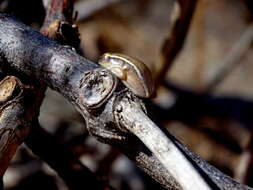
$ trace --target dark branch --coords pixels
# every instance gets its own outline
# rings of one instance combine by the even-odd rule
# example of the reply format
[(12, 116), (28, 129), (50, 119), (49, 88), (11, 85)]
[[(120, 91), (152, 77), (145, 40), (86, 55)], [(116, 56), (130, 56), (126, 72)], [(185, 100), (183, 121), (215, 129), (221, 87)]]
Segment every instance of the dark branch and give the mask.
[[(78, 161), (68, 149), (64, 146), (57, 143), (53, 138), (53, 137), (46, 133), (39, 125), (36, 116), (33, 119), (33, 125), (31, 134), (27, 137), (26, 143), (31, 150), (51, 166), (62, 178), (65, 182), (69, 188), (78, 190), (83, 189), (88, 187), (96, 189), (103, 189), (104, 187), (95, 177), (92, 172)], [(50, 28), (50, 24), (56, 20), (60, 22), (65, 21), (68, 23), (72, 23), (73, 1), (69, 0), (66, 1), (52, 0), (46, 8), (46, 18), (42, 27), (41, 32), (47, 35)], [(39, 97), (36, 104), (37, 114), (44, 96), (46, 85), (42, 82), (40, 82), (40, 90), (34, 90), (35, 96)], [(59, 33), (58, 29), (61, 29), (61, 26), (52, 32)], [(55, 40), (59, 40), (58, 36), (55, 35)], [(80, 38), (77, 36), (78, 40)], [(66, 43), (68, 42), (64, 41)]]
[(53, 136), (49, 134), (45, 131), (39, 126), (38, 122), (34, 121), (32, 129), (30, 135), (26, 138), (26, 143), (31, 150), (51, 167), (55, 170), (68, 186), (69, 188), (77, 190), (82, 190), (85, 188), (89, 189), (94, 189), (98, 190), (104, 188), (104, 185), (96, 179), (95, 175), (87, 168), (83, 165), (81, 163), (67, 147), (56, 142)]
[[(164, 85), (169, 90), (175, 94), (176, 98), (175, 104), (171, 107), (163, 109), (155, 106), (155, 112), (160, 114), (156, 114), (159, 121), (177, 120), (182, 121), (188, 124), (195, 124), (200, 118), (205, 116), (209, 116), (220, 119), (230, 119), (238, 121), (248, 129), (251, 130), (253, 122), (252, 118), (253, 108), (253, 101), (245, 99), (236, 97), (216, 96), (208, 94), (197, 93), (191, 90), (181, 87), (170, 82), (165, 82)], [(194, 113), (192, 110), (194, 107)]]
[(44, 23), (42, 28), (40, 29), (43, 30), (47, 30), (51, 22), (52, 22), (55, 20), (66, 21), (72, 23), (73, 23), (73, 8), (74, 0), (49, 0), (47, 4), (45, 2), (44, 4), (46, 11), (46, 15)]
[(170, 31), (168, 36), (166, 40), (164, 42), (162, 46), (162, 51), (161, 49), (162, 57), (161, 67), (159, 70), (156, 76), (156, 81), (157, 87), (164, 80), (166, 75), (168, 71), (171, 67), (173, 62), (181, 50), (184, 44), (191, 22), (193, 15), (197, 2), (197, 0), (178, 0), (178, 3), (176, 0), (174, 10), (175, 8), (175, 13), (173, 13), (177, 15), (171, 15), (177, 17), (173, 24), (172, 30)]
[(248, 51), (251, 47), (253, 39), (253, 23), (251, 23), (247, 28), (240, 38), (225, 57), (219, 65), (223, 65), (214, 75), (210, 80), (203, 91), (203, 93), (206, 93), (214, 91), (235, 69), (239, 66), (243, 58)]

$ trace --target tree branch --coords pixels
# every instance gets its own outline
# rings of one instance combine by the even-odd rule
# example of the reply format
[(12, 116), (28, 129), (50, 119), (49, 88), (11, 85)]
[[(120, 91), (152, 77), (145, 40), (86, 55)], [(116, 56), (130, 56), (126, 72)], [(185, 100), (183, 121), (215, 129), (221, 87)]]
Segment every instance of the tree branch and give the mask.
[[(162, 109), (155, 105), (154, 110), (156, 114), (159, 121), (177, 120), (182, 121), (189, 124), (195, 123), (200, 118), (204, 116), (209, 116), (217, 118), (226, 119), (232, 119), (237, 121), (244, 125), (244, 126), (250, 130), (252, 130), (252, 125), (253, 121), (251, 116), (253, 108), (253, 102), (249, 100), (241, 98), (235, 97), (216, 96), (208, 94), (197, 93), (188, 89), (183, 88), (174, 84), (170, 82), (165, 82), (164, 86), (176, 95), (177, 99), (174, 105), (167, 109)], [(195, 107), (195, 112), (192, 112), (192, 107)]]
[(74, 0), (43, 0), (43, 3), (46, 10), (46, 15), (45, 20), (41, 29), (43, 32), (43, 30), (47, 30), (50, 24), (51, 23), (56, 20), (65, 21), (67, 21), (71, 23), (72, 25), (73, 21), (73, 8)]
[(236, 67), (240, 65), (241, 61), (245, 55), (251, 47), (253, 39), (253, 23), (251, 23), (247, 28), (240, 38), (225, 57), (222, 62), (223, 63), (219, 63), (219, 65), (223, 65), (214, 75), (210, 80), (203, 91), (203, 93), (207, 93), (212, 91), (225, 79), (230, 73), (234, 71)]
[(168, 71), (171, 67), (173, 62), (181, 50), (184, 44), (185, 39), (189, 29), (193, 15), (197, 2), (197, 0), (178, 0), (174, 2), (174, 10), (172, 17), (175, 17), (173, 21), (173, 26), (167, 38), (164, 42), (162, 46), (161, 53), (162, 53), (161, 57), (162, 57), (161, 66), (156, 75), (156, 85), (158, 86), (165, 78)]
[[(93, 189), (102, 189), (106, 186), (98, 181), (91, 171), (79, 162), (69, 150), (63, 145), (58, 144), (53, 138), (52, 136), (45, 131), (40, 127), (38, 122), (37, 117), (34, 117), (32, 131), (26, 140), (26, 143), (31, 150), (39, 156), (53, 168), (65, 182), (69, 188), (78, 190), (83, 189), (89, 187)], [(66, 26), (71, 26), (66, 29), (71, 28), (73, 7), (73, 1), (69, 0), (65, 1), (57, 0), (51, 0), (46, 7), (46, 18), (40, 32), (47, 34), (50, 29), (50, 34), (55, 33), (62, 35), (54, 35), (53, 39), (58, 40), (62, 38), (66, 39), (64, 35), (65, 34)], [(46, 85), (40, 81), (40, 90), (34, 90), (34, 92), (39, 99), (36, 104), (37, 114), (44, 96)], [(79, 46), (79, 41), (80, 43), (78, 32), (76, 32), (77, 28), (75, 28), (74, 37), (76, 37), (71, 39), (74, 45)], [(63, 22), (65, 23), (65, 28), (62, 28), (61, 26), (53, 28), (51, 25), (56, 21), (60, 23)], [(60, 42), (71, 44), (68, 37), (68, 39)]]
[(43, 130), (39, 125), (38, 121), (34, 121), (31, 132), (26, 139), (26, 143), (31, 150), (57, 172), (60, 177), (62, 178), (69, 188), (77, 190), (83, 190), (84, 188), (97, 189), (95, 190), (104, 189), (105, 185), (98, 181), (93, 173), (81, 163), (67, 147), (56, 142), (52, 135)]
[[(66, 97), (82, 114), (86, 120), (87, 128), (91, 134), (101, 141), (116, 146), (133, 160), (149, 174), (164, 186), (169, 189), (191, 189), (197, 185), (203, 189), (231, 189), (231, 187), (238, 189), (251, 189), (247, 187), (237, 183), (230, 178), (224, 175), (193, 154), (180, 144), (166, 132), (162, 133), (160, 129), (152, 122), (148, 118), (145, 113), (145, 108), (140, 99), (136, 97), (129, 91), (108, 71), (100, 67), (96, 64), (78, 55), (75, 51), (68, 47), (64, 47), (34, 31), (10, 17), (4, 14), (0, 14), (0, 59), (8, 61), (0, 67), (10, 66), (18, 71), (39, 79), (43, 80), (52, 88), (56, 90)], [(192, 179), (186, 178), (180, 178), (175, 174), (181, 174), (182, 170), (184, 172), (191, 172)], [(170, 166), (169, 160), (180, 160), (179, 166)], [(129, 116), (129, 112), (143, 117), (142, 118)], [(187, 166), (186, 171), (179, 168), (180, 164)], [(146, 138), (141, 133), (146, 134)], [(153, 145), (158, 144), (157, 148)], [(139, 137), (143, 143), (138, 140)]]

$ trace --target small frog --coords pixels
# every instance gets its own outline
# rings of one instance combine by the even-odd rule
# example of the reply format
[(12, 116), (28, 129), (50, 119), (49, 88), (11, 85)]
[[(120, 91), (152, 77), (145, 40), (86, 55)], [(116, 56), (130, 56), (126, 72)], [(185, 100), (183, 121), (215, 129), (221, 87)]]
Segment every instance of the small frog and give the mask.
[(122, 54), (112, 53), (104, 53), (99, 60), (99, 64), (108, 69), (122, 81), (125, 85), (127, 87), (136, 95), (143, 98), (148, 98), (152, 96), (154, 89), (154, 82), (150, 71), (146, 65), (142, 62), (138, 60), (128, 56)]

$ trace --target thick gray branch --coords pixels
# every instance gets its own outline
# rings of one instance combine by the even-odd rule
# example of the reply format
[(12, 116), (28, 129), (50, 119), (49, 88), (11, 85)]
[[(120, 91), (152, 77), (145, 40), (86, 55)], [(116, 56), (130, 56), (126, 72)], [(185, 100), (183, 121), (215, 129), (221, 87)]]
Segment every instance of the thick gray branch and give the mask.
[(71, 47), (64, 47), (36, 32), (32, 30), (28, 27), (18, 22), (14, 19), (3, 14), (0, 14), (0, 40), (1, 52), (0, 52), (2, 60), (7, 60), (11, 67), (26, 74), (37, 78), (46, 81), (47, 85), (63, 94), (71, 99), (71, 102), (75, 102), (78, 98), (78, 95), (82, 93), (80, 87), (80, 82), (85, 72), (98, 67), (97, 65), (78, 55), (76, 53)]

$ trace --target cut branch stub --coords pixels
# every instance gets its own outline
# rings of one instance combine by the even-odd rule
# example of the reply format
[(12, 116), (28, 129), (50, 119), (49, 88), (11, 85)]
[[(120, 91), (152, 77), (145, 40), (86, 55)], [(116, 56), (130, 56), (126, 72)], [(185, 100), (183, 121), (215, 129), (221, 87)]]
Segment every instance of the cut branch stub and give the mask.
[(86, 107), (91, 108), (91, 109), (100, 107), (103, 104), (109, 99), (111, 94), (113, 93), (116, 88), (119, 80), (107, 71), (103, 69), (96, 69), (85, 73), (84, 77), (83, 78), (80, 82), (80, 88), (81, 88), (83, 92), (81, 95), (80, 99), (85, 106), (86, 104)]
[(86, 119), (92, 117), (89, 112), (91, 108), (96, 108), (102, 105), (113, 93), (118, 83), (118, 79), (110, 72), (102, 68), (97, 64), (86, 59), (77, 54), (70, 46), (63, 46), (35, 31), (16, 20), (16, 19), (5, 14), (0, 14), (0, 59), (7, 60), (2, 66), (12, 67), (16, 70), (26, 74), (37, 79), (45, 81), (46, 84), (53, 89), (59, 92), (71, 102), (75, 106), (76, 106)]

